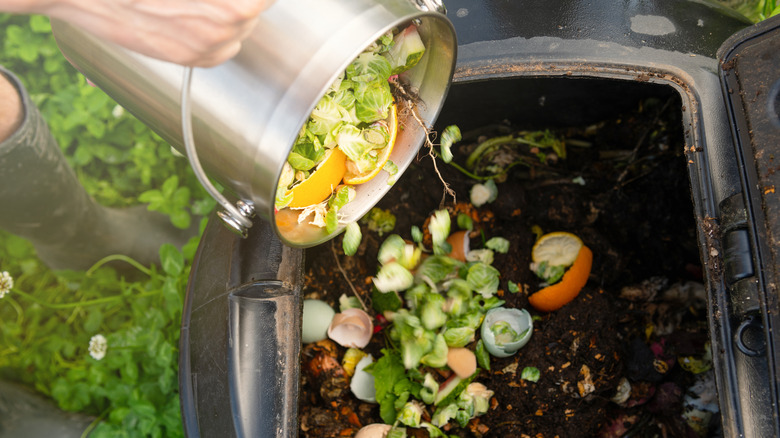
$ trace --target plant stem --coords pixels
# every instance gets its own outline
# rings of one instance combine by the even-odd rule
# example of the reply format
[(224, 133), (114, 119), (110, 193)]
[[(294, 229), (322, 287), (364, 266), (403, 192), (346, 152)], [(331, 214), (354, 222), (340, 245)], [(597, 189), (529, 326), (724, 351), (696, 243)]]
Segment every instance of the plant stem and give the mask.
[(17, 313), (17, 325), (22, 326), (24, 321), (24, 317), (23, 310), (19, 304), (11, 297), (6, 297), (7, 303), (8, 301)]
[(492, 138), (485, 141), (478, 145), (476, 149), (470, 154), (465, 163), (467, 168), (473, 168), (475, 162), (488, 148), (515, 140), (512, 135), (505, 136)]
[(80, 438), (87, 438), (90, 434), (104, 418), (105, 418), (109, 411), (109, 409), (108, 409), (103, 412), (89, 424), (89, 426), (85, 429)]
[(139, 263), (135, 260), (127, 256), (119, 254), (113, 254), (115, 255), (110, 255), (103, 258), (94, 264), (90, 269), (86, 271), (86, 276), (91, 276), (93, 272), (103, 266), (103, 265), (112, 261), (123, 261), (131, 265), (148, 276), (152, 276), (152, 271)]
[(353, 293), (357, 298), (361, 304), (363, 310), (367, 311), (368, 309), (365, 303), (351, 281), (346, 272), (341, 265), (335, 247), (334, 241), (331, 241), (331, 245), (332, 253), (336, 262), (337, 266), (342, 275), (351, 289)]
[[(67, 303), (49, 303), (38, 298), (30, 294), (24, 292), (17, 289), (13, 289), (13, 292), (21, 296), (42, 306), (53, 309), (68, 309), (88, 306), (112, 302), (115, 301), (119, 301), (123, 299), (125, 295), (118, 295), (90, 300)], [(161, 292), (160, 290), (156, 291), (145, 292), (134, 296), (135, 297), (143, 297), (158, 294)]]

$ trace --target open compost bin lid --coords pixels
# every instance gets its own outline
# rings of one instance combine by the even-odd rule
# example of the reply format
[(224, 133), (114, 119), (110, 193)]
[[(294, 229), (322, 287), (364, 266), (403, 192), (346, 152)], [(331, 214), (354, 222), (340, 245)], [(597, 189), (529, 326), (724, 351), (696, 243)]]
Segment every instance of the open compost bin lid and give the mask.
[[(778, 436), (778, 379), (780, 375), (780, 338), (774, 332), (780, 325), (780, 301), (778, 297), (780, 245), (780, 15), (736, 33), (724, 43), (718, 53), (720, 64), (719, 72), (731, 124), (731, 128), (742, 180), (743, 192), (738, 201), (721, 204), (723, 233), (724, 273), (732, 305), (728, 313), (734, 336), (736, 371), (740, 361), (755, 361), (749, 368), (758, 372), (745, 374), (738, 372), (726, 380), (730, 385), (731, 401), (745, 411), (751, 411), (755, 421), (761, 423), (762, 436)], [(755, 397), (762, 392), (772, 398)]]

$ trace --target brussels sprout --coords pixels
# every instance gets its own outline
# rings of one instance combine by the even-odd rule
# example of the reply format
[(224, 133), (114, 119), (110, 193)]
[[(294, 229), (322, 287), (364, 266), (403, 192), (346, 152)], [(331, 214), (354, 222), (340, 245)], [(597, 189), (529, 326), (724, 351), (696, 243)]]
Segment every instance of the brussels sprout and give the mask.
[(435, 254), (440, 255), (449, 253), (449, 248), (445, 248), (446, 244), (446, 240), (450, 233), (451, 220), (449, 214), (446, 210), (437, 210), (432, 217), (428, 227), (432, 237), (433, 245)]
[(397, 420), (403, 424), (410, 427), (419, 427), (421, 422), (422, 414), (422, 406), (419, 402), (415, 401), (412, 401), (405, 403), (398, 414)]
[(491, 179), (483, 184), (481, 183), (475, 184), (470, 191), (470, 201), (474, 206), (479, 207), (486, 203), (493, 202), (497, 198), (498, 190), (494, 181)]
[(475, 329), (470, 327), (459, 327), (455, 328), (449, 328), (444, 333), (444, 337), (446, 342), (449, 347), (464, 347), (474, 340)]
[(392, 234), (382, 244), (379, 249), (377, 257), (381, 265), (394, 261), (397, 262), (407, 269), (414, 269), (419, 262), (422, 252), (419, 248), (412, 244), (409, 244), (397, 234)]
[(382, 292), (401, 291), (407, 289), (413, 285), (414, 281), (414, 277), (410, 271), (397, 262), (391, 262), (382, 266), (376, 277), (373, 280), (374, 284), (378, 290)]
[(355, 59), (346, 69), (346, 75), (348, 79), (357, 82), (369, 82), (378, 81), (386, 82), (391, 75), (392, 66), (388, 60), (384, 56), (369, 52), (364, 52)]
[(398, 74), (410, 69), (416, 65), (425, 53), (425, 47), (415, 26), (409, 26), (394, 37), (394, 42), (387, 52), (386, 55), (392, 67), (391, 74)]
[(476, 293), (480, 293), (485, 299), (492, 297), (498, 289), (499, 283), (499, 271), (488, 264), (477, 262), (469, 268), (466, 279)]
[[(431, 373), (426, 373), (425, 378), (424, 376), (423, 386), (420, 391), (420, 397), (424, 403), (429, 404), (433, 404), (435, 399), (436, 394), (440, 386)], [(446, 353), (445, 355), (445, 363), (446, 361)], [(445, 346), (446, 349), (446, 343)]]
[(448, 347), (444, 337), (442, 334), (437, 334), (434, 340), (432, 350), (422, 357), (421, 361), (424, 365), (436, 368), (443, 368), (447, 363), (447, 356), (449, 348)]
[(437, 329), (445, 324), (448, 318), (443, 309), (445, 301), (445, 298), (441, 295), (437, 293), (429, 293), (424, 296), (422, 305), (420, 307), (420, 317), (423, 325), (426, 329), (431, 330)]

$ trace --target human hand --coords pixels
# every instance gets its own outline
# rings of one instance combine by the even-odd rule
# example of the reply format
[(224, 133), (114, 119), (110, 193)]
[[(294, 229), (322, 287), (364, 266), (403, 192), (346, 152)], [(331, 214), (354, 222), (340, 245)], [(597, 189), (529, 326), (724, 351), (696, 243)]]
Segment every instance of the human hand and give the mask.
[(0, 0), (0, 9), (8, 12), (45, 14), (74, 24), (95, 35), (147, 56), (184, 65), (207, 67), (219, 64), (234, 56), (240, 49), (242, 40), (247, 37), (256, 24), (258, 15), (276, 0), (48, 0)]

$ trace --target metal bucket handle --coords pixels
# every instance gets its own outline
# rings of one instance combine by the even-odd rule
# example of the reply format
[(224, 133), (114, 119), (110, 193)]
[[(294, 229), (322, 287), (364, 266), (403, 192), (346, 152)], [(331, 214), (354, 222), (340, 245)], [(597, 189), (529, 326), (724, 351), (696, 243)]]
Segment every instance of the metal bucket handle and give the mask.
[(254, 207), (251, 201), (238, 200), (235, 206), (216, 189), (202, 168), (194, 142), (191, 115), (191, 103), (190, 95), (191, 81), (194, 69), (190, 67), (185, 67), (183, 75), (181, 97), (181, 107), (182, 133), (185, 150), (190, 164), (196, 176), (203, 187), (225, 210), (216, 213), (228, 227), (232, 231), (244, 238), (248, 236), (248, 230), (254, 224), (251, 220), (255, 215)]

